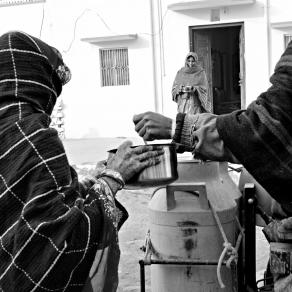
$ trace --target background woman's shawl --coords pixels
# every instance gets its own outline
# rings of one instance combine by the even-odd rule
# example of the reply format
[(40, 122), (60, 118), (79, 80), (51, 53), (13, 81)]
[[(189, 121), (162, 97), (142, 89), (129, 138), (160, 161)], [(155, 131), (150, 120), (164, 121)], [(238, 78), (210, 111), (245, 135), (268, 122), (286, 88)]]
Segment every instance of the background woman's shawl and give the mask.
[[(200, 65), (196, 64), (194, 67), (190, 68), (185, 64), (185, 67), (183, 67), (177, 72), (172, 88), (172, 97), (174, 101), (178, 103), (178, 111), (181, 112), (180, 110), (181, 106), (180, 103), (185, 103), (189, 93), (179, 94), (179, 90), (181, 86), (193, 86), (196, 90), (197, 97), (200, 104), (197, 104), (195, 100), (189, 100), (190, 105), (187, 105), (190, 109), (186, 112), (192, 114), (203, 112), (211, 112), (211, 105), (208, 99), (208, 83), (205, 71)], [(186, 61), (189, 56), (193, 56), (196, 61), (197, 59), (197, 55), (191, 52), (186, 57)]]
[(260, 95), (256, 101), (252, 102), (245, 111), (238, 111), (228, 114), (217, 117), (217, 128), (220, 136), (223, 140), (225, 145), (229, 148), (236, 157), (277, 202), (286, 204), (287, 203), (291, 205), (292, 199), (292, 41), (275, 67), (275, 71), (270, 80), (272, 85), (268, 90)]
[(117, 265), (119, 258), (116, 233), (117, 221), (117, 211), (111, 190), (102, 178), (96, 179), (88, 189), (78, 182), (77, 174), (69, 165), (63, 146), (56, 131), (49, 127), (51, 113), (57, 97), (61, 93), (62, 85), (54, 69), (63, 62), (53, 48), (38, 40), (22, 32), (10, 32), (0, 37), (0, 198), (0, 291), (81, 291), (93, 265), (92, 273), (97, 273), (98, 264), (92, 265), (94, 259), (103, 262), (102, 278), (98, 291), (115, 291), (117, 284)]

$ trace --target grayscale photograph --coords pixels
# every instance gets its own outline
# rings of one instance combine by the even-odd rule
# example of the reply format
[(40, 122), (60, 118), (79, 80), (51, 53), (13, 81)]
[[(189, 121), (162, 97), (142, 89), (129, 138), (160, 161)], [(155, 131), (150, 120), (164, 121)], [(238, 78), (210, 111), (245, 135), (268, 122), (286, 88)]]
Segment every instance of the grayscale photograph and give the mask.
[(0, 0), (0, 292), (292, 292), (292, 0)]

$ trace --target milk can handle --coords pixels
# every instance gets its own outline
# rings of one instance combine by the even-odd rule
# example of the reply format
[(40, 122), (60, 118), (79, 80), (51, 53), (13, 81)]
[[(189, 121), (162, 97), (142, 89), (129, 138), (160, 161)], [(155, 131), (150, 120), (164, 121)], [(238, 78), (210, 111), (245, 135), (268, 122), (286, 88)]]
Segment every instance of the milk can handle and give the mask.
[(175, 197), (174, 195), (175, 191), (195, 191), (199, 193), (199, 201), (201, 208), (206, 210), (209, 209), (208, 199), (207, 197), (206, 188), (206, 184), (202, 182), (197, 182), (199, 183), (173, 183), (166, 186), (166, 195), (167, 209), (168, 211), (174, 208), (176, 204)]

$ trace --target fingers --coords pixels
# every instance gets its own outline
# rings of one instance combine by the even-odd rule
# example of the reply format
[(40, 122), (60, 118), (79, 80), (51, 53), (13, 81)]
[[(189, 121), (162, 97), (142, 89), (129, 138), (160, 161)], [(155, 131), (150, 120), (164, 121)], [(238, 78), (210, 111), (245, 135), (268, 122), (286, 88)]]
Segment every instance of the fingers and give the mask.
[(161, 161), (161, 156), (157, 156), (155, 157), (149, 158), (143, 161), (140, 161), (136, 167), (136, 171), (134, 172), (138, 173), (142, 171), (144, 169), (148, 167), (156, 165), (160, 163)]
[[(142, 129), (145, 133), (146, 130), (143, 128), (145, 128), (144, 126), (146, 122), (144, 119), (142, 119), (136, 123), (135, 126), (135, 130), (141, 137), (142, 131)], [(141, 135), (140, 133), (141, 131)]]
[(142, 114), (138, 114), (133, 116), (133, 120), (134, 124), (136, 124), (142, 120), (144, 115), (146, 114), (144, 113), (140, 113)]
[(153, 133), (155, 126), (153, 122), (154, 119), (157, 114), (152, 112), (147, 112), (140, 114), (136, 115), (133, 117), (133, 121), (135, 124), (135, 130), (139, 135), (141, 137), (145, 140), (150, 141), (154, 140)]
[(146, 141), (151, 141), (155, 140), (155, 133), (154, 135), (155, 129), (152, 128), (145, 124), (144, 125), (144, 121), (140, 121), (143, 122), (143, 125), (139, 123), (139, 124), (135, 129), (136, 131), (139, 135), (141, 137)]
[(134, 124), (136, 124), (142, 120), (143, 120), (144, 116), (148, 113), (146, 112), (144, 113), (143, 113), (136, 115), (133, 116), (133, 120)]
[(164, 156), (160, 156), (164, 153), (164, 151), (162, 147), (159, 147), (159, 149), (153, 151), (149, 151), (141, 154), (138, 156), (137, 156), (139, 159), (139, 168), (137, 171), (139, 172), (148, 167), (153, 166), (161, 162), (163, 157)]
[(147, 117), (149, 115), (153, 113), (154, 112), (147, 111), (149, 112), (146, 112), (139, 114), (133, 116), (133, 120), (134, 124), (136, 124)]
[(154, 131), (150, 131), (146, 129), (146, 131), (143, 137), (144, 140), (147, 141), (152, 141), (156, 139), (156, 137), (153, 132)]
[(133, 142), (129, 140), (127, 140), (123, 142), (118, 148), (119, 151), (124, 151), (131, 147), (133, 144)]
[(138, 146), (133, 148), (133, 153), (137, 154), (137, 155), (141, 154), (145, 152), (156, 150), (160, 150), (164, 148), (163, 147), (158, 145), (141, 145), (143, 146)]
[(130, 153), (128, 154), (134, 154), (139, 155), (143, 153), (147, 153), (150, 152), (149, 157), (154, 156), (160, 155), (160, 154), (164, 153), (163, 147), (158, 145), (143, 145), (135, 147), (131, 147), (133, 146), (133, 142), (128, 140), (124, 142), (117, 148), (120, 150), (126, 150)]
[[(147, 125), (147, 119), (143, 118), (145, 117), (145, 114), (141, 114), (141, 115), (134, 116), (135, 130), (139, 135), (141, 137), (145, 139), (146, 141)], [(144, 116), (141, 118), (137, 116), (141, 116), (142, 115)]]
[(164, 150), (162, 149), (154, 151), (150, 151), (140, 154), (142, 155), (139, 155), (138, 159), (141, 161), (147, 160), (151, 160), (151, 158), (155, 158), (161, 156), (164, 152)]
[(153, 150), (153, 146), (143, 145), (144, 146), (140, 146), (133, 148), (132, 153), (133, 151), (133, 153), (138, 155), (143, 153), (149, 151)]
[(155, 156), (157, 157), (153, 157), (150, 159), (145, 160), (140, 163), (141, 169), (139, 170), (143, 170), (143, 169), (148, 167), (153, 166), (161, 162), (161, 156)]

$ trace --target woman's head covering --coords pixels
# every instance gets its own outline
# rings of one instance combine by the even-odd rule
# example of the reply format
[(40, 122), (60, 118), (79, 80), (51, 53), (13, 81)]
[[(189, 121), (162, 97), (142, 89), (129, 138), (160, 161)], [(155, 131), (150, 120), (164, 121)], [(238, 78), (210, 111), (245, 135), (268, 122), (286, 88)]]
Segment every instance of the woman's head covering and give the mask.
[(38, 39), (23, 32), (16, 31), (12, 31), (4, 34), (0, 38), (0, 107), (9, 104), (17, 102), (28, 103), (38, 112), (44, 112), (49, 115), (51, 114), (57, 98), (60, 94), (62, 90), (62, 86), (70, 80), (70, 72), (68, 68), (64, 63), (61, 55), (58, 50)]
[[(192, 74), (203, 70), (203, 69), (198, 63), (198, 55), (194, 52), (189, 52), (186, 57), (185, 60), (185, 66), (181, 69), (185, 72), (183, 73), (190, 73)], [(193, 57), (195, 61), (195, 63), (193, 67), (189, 67), (187, 63), (189, 57)]]
[(187, 60), (191, 57), (193, 57), (196, 63), (197, 61), (198, 63), (198, 56), (195, 52), (191, 52), (189, 53), (188, 53), (185, 59), (185, 66), (187, 66)]

